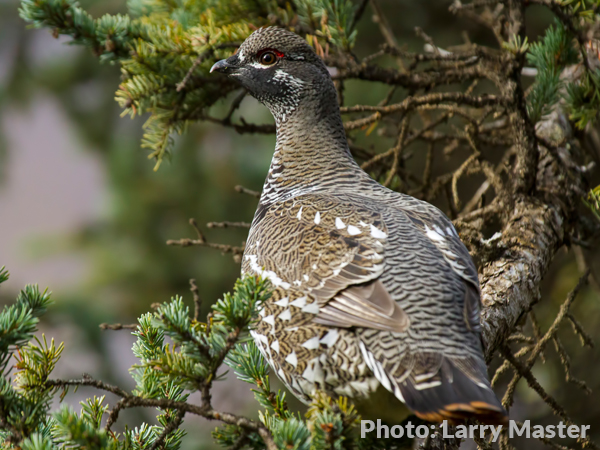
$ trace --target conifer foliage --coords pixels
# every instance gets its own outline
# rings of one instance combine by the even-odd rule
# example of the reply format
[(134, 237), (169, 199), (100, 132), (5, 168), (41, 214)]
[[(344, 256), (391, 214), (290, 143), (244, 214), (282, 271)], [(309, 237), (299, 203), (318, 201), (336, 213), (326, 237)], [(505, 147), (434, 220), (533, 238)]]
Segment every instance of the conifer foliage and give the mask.
[[(205, 323), (192, 316), (181, 298), (177, 297), (157, 307), (155, 312), (142, 315), (133, 334), (138, 338), (132, 349), (139, 362), (130, 369), (136, 388), (130, 393), (87, 376), (79, 380), (52, 379), (51, 375), (64, 347), (44, 338), (34, 338), (40, 317), (52, 302), (49, 291), (40, 292), (37, 286), (27, 286), (19, 295), (15, 304), (5, 307), (0, 314), (0, 360), (2, 372), (0, 398), (0, 436), (2, 448), (21, 448), (26, 450), (77, 449), (178, 449), (185, 434), (181, 427), (185, 414), (194, 414), (226, 423), (213, 432), (214, 439), (225, 447), (247, 445), (253, 448), (332, 448), (349, 448), (355, 446), (359, 423), (355, 408), (342, 398), (335, 402), (327, 397), (320, 397), (312, 407), (306, 419), (287, 410), (284, 393), (271, 391), (267, 364), (255, 345), (248, 341), (248, 329), (259, 305), (269, 298), (269, 282), (259, 278), (248, 277), (237, 282), (233, 294), (226, 294), (216, 302)], [(221, 378), (217, 372), (224, 362), (233, 369), (240, 379), (254, 385), (255, 396), (261, 407), (260, 423), (212, 409), (210, 391), (212, 384)], [(62, 399), (73, 386), (91, 386), (117, 395), (120, 399), (117, 403), (108, 405), (104, 396), (90, 398), (82, 402), (80, 412), (63, 406), (57, 413), (49, 414), (52, 399), (58, 396)], [(142, 424), (118, 434), (111, 430), (121, 410), (141, 406), (158, 408), (157, 425)], [(190, 393), (202, 392), (202, 405), (186, 403)], [(0, 270), (0, 282), (8, 279), (8, 271)]]
[(116, 98), (123, 110), (123, 115), (133, 116), (151, 113), (146, 123), (142, 146), (151, 150), (149, 157), (155, 159), (157, 169), (173, 145), (172, 134), (183, 132), (188, 123), (205, 119), (206, 109), (238, 86), (220, 77), (208, 77), (210, 68), (216, 60), (230, 56), (233, 50), (256, 28), (267, 25), (285, 26), (299, 31), (310, 30), (324, 44), (349, 49), (357, 34), (350, 29), (355, 7), (350, 0), (296, 0), (292, 2), (272, 0), (205, 0), (178, 2), (163, 0), (128, 0), (129, 15), (106, 15), (95, 20), (73, 0), (23, 0), (20, 12), (23, 18), (35, 26), (52, 29), (53, 33), (71, 36), (74, 44), (87, 46), (102, 62), (119, 64), (123, 80), (116, 93)]

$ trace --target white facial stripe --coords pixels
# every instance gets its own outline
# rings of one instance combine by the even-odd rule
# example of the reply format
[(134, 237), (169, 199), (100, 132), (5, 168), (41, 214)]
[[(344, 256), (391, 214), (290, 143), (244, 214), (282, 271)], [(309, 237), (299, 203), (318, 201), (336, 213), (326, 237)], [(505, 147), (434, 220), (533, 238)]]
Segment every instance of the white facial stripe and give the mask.
[(277, 69), (273, 77), (276, 80), (284, 81), (289, 84), (297, 88), (301, 88), (304, 84), (304, 83), (301, 79), (294, 77), (281, 69)]
[(264, 65), (257, 62), (253, 62), (248, 64), (248, 66), (250, 66), (254, 68), (263, 69), (267, 69), (272, 66), (266, 65)]

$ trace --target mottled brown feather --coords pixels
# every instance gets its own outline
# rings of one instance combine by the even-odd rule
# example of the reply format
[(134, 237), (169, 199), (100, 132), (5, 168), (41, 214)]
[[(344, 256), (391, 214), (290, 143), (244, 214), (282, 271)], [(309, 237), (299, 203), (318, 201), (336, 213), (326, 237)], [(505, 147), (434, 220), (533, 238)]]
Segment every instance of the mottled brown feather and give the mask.
[(404, 332), (409, 326), (410, 322), (408, 317), (393, 300), (379, 280), (362, 285), (350, 287), (339, 292), (321, 308), (314, 321), (316, 323), (344, 328), (357, 327), (363, 327), (387, 331)]

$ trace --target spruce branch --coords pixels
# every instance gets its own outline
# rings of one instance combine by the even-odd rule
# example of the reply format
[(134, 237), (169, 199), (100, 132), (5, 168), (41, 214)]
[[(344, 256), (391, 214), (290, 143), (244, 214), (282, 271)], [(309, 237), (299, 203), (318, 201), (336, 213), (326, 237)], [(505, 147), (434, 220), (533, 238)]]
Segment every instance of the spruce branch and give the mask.
[[(155, 313), (142, 316), (134, 334), (139, 338), (133, 350), (142, 363), (131, 369), (138, 386), (133, 394), (85, 374), (81, 379), (53, 379), (49, 377), (60, 357), (63, 347), (45, 339), (36, 339), (18, 350), (14, 390), (5, 378), (0, 397), (0, 426), (11, 435), (6, 438), (15, 443), (23, 441), (25, 448), (50, 445), (78, 448), (87, 447), (116, 449), (122, 442), (147, 441), (150, 448), (177, 449), (184, 434), (180, 427), (186, 413), (198, 415), (211, 420), (217, 420), (257, 434), (268, 448), (276, 448), (270, 431), (261, 424), (243, 417), (213, 409), (210, 400), (210, 389), (225, 358), (247, 329), (255, 313), (255, 307), (270, 297), (269, 283), (258, 278), (250, 277), (235, 284), (234, 294), (226, 294), (214, 307), (210, 327), (193, 320), (179, 297), (158, 307)], [(55, 432), (49, 437), (37, 433), (45, 420), (53, 394), (62, 388), (65, 396), (70, 387), (89, 386), (118, 396), (120, 400), (111, 408), (103, 403), (105, 397), (89, 399), (83, 403), (80, 415), (65, 407), (53, 417)], [(119, 436), (110, 431), (121, 411), (137, 407), (154, 407), (160, 409), (159, 426), (142, 425)], [(49, 301), (33, 288), (29, 288), (19, 296), (18, 303), (36, 306), (35, 311), (40, 314)], [(187, 401), (190, 391), (202, 391), (202, 405), (193, 405)], [(171, 348), (163, 340), (168, 335), (179, 349)], [(108, 419), (105, 428), (100, 430), (101, 419), (107, 413)], [(28, 418), (24, 421), (18, 418), (25, 410)], [(8, 315), (6, 308), (2, 313), (2, 320)], [(190, 385), (189, 379), (196, 379), (195, 385)]]

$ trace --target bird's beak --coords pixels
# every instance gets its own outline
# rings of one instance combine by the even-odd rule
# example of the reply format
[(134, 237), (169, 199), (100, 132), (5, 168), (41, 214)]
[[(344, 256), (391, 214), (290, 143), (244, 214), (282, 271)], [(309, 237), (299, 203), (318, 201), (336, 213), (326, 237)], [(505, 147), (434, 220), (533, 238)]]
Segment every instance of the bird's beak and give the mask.
[(210, 73), (214, 72), (214, 71), (226, 74), (232, 73), (237, 67), (233, 64), (228, 59), (224, 59), (219, 61), (214, 64), (210, 70)]

